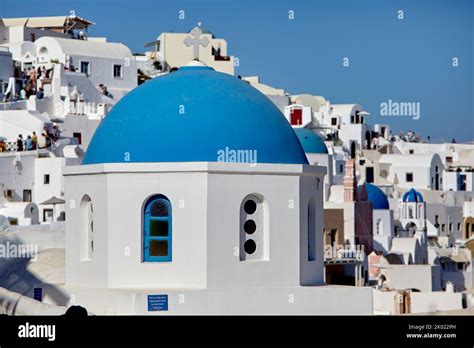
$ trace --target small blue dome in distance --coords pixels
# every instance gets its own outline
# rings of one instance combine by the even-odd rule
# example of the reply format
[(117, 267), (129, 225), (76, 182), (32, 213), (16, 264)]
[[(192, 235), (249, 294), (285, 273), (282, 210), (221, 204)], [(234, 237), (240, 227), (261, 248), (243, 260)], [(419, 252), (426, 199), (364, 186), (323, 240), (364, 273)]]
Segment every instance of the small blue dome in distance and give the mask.
[(297, 164), (308, 164), (305, 153), (292, 128), (278, 108), (264, 95), (244, 81), (230, 75), (218, 72), (207, 66), (185, 66), (176, 71), (148, 81), (130, 92), (116, 104), (97, 129), (91, 141), (82, 164), (138, 162), (248, 162), (249, 155), (253, 158), (252, 163)]
[(404, 203), (405, 202), (414, 202), (419, 203), (423, 202), (423, 198), (421, 194), (419, 192), (412, 188), (404, 194), (402, 199)]
[[(364, 183), (367, 194), (368, 202), (369, 200), (372, 204), (372, 208), (375, 209), (389, 209), (389, 203), (387, 198), (384, 192), (378, 187), (377, 186), (370, 183)], [(362, 186), (359, 186), (358, 188), (359, 192), (362, 188)]]
[(293, 128), (306, 154), (307, 153), (316, 153), (327, 154), (328, 152), (327, 148), (323, 140), (313, 132), (306, 128)]

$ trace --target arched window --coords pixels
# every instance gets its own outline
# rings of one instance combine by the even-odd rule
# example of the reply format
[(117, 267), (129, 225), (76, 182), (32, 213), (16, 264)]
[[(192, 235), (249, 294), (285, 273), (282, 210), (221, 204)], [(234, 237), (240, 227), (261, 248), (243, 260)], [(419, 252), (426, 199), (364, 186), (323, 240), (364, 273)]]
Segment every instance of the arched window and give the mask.
[(93, 207), (91, 199), (88, 195), (84, 195), (82, 199), (80, 204), (81, 218), (80, 253), (81, 261), (90, 261), (93, 259), (94, 245), (94, 216)]
[(241, 204), (240, 211), (240, 261), (251, 260), (268, 260), (268, 218), (266, 205), (262, 196), (257, 194), (251, 194), (244, 198)]
[(172, 260), (172, 209), (170, 201), (164, 195), (155, 195), (147, 200), (144, 209), (144, 236), (143, 255), (144, 261), (151, 262), (168, 262)]
[(411, 222), (407, 224), (405, 229), (408, 231), (408, 236), (412, 237), (413, 236), (414, 236), (417, 230), (417, 227), (415, 223)]
[(316, 258), (316, 216), (315, 212), (316, 212), (315, 202), (313, 197), (309, 200), (308, 207), (308, 215), (307, 228), (308, 250), (308, 261), (314, 261)]
[(410, 219), (414, 218), (413, 209), (413, 207), (411, 205), (408, 207), (409, 211), (408, 218)]
[(376, 234), (379, 235), (382, 233), (382, 220), (380, 219), (378, 219), (376, 223)]

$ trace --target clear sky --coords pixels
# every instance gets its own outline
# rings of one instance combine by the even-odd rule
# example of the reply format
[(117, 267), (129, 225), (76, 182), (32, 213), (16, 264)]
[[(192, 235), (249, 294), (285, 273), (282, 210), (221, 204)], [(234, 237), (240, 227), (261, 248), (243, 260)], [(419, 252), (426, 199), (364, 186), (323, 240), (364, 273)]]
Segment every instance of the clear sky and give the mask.
[[(474, 0), (228, 0), (23, 0), (0, 0), (0, 17), (16, 17), (66, 15), (73, 9), (77, 15), (97, 22), (89, 31), (89, 36), (106, 36), (109, 41), (125, 43), (134, 52), (145, 52), (144, 44), (153, 40), (163, 31), (188, 31), (199, 21), (219, 38), (227, 39), (229, 53), (239, 58), (240, 64), (235, 73), (243, 75), (260, 75), (262, 82), (284, 89), (292, 94), (307, 93), (324, 96), (333, 103), (360, 103), (370, 114), (368, 123), (389, 123), (394, 130), (414, 130), (432, 139), (450, 141), (454, 137), (458, 142), (474, 140), (473, 74), (474, 46)], [(380, 116), (380, 104), (387, 101), (420, 103), (420, 118)], [(179, 10), (185, 10), (185, 20), (179, 20)], [(349, 67), (342, 66), (344, 57), (349, 58)], [(458, 67), (453, 67), (453, 57), (458, 59)], [(398, 19), (399, 9), (403, 11), (403, 20)], [(289, 10), (294, 11), (294, 19), (289, 19)]]

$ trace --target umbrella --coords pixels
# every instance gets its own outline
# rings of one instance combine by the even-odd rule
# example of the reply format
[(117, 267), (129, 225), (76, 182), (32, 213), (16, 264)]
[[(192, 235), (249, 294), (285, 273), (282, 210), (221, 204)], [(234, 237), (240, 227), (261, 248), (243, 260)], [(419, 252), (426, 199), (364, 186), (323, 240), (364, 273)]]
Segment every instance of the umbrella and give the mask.
[(55, 205), (59, 204), (63, 204), (66, 202), (62, 199), (58, 198), (54, 196), (49, 199), (39, 204), (42, 205), (53, 205), (53, 220), (54, 222), (55, 210)]
[(63, 204), (66, 202), (62, 199), (58, 198), (54, 196), (49, 199), (39, 204), (42, 205), (50, 205)]

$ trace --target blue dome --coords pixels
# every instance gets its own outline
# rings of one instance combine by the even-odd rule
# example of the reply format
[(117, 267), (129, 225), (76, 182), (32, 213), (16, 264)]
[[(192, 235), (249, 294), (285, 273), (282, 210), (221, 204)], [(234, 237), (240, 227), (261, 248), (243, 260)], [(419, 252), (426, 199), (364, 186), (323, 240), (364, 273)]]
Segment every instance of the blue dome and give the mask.
[[(365, 183), (365, 189), (367, 193), (367, 198), (372, 204), (373, 209), (389, 209), (389, 203), (387, 198), (385, 194), (380, 188), (375, 185), (369, 183)], [(362, 187), (363, 186), (359, 186), (358, 190), (360, 191)]]
[(421, 194), (419, 192), (412, 188), (404, 194), (402, 199), (404, 203), (405, 202), (416, 202), (418, 203), (423, 202), (423, 198)]
[(227, 74), (216, 72), (212, 68), (199, 66), (181, 67), (178, 71), (151, 80), (130, 92), (113, 108), (95, 132), (84, 158), (83, 164), (135, 162), (215, 162), (222, 161), (220, 154), (248, 150), (256, 155), (256, 163), (304, 164), (308, 163), (304, 152), (292, 128), (277, 107), (266, 97), (246, 82)]
[(304, 128), (294, 128), (294, 130), (299, 139), (300, 142), (306, 154), (307, 153), (320, 153), (327, 154), (328, 152), (327, 148), (323, 140), (313, 132), (311, 130)]

